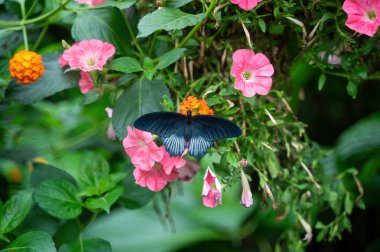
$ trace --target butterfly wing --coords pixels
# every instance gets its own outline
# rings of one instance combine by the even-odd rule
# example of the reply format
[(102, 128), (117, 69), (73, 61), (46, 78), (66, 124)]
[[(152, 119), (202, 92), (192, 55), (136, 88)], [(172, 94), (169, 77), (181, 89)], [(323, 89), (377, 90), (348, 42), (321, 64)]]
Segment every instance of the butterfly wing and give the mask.
[(181, 121), (176, 123), (172, 126), (176, 128), (175, 129), (172, 134), (168, 137), (161, 136), (161, 139), (165, 148), (171, 156), (181, 156), (183, 153), (187, 145), (184, 136), (185, 127), (187, 126), (186, 123), (182, 123)]
[(209, 141), (204, 138), (201, 125), (194, 123), (192, 123), (190, 127), (191, 129), (191, 136), (189, 144), (189, 154), (198, 159), (202, 158), (207, 152), (210, 147), (212, 146), (213, 142), (214, 141)]
[(242, 132), (240, 128), (236, 124), (231, 121), (221, 117), (205, 115), (197, 115), (192, 118), (192, 124), (199, 125), (200, 134), (202, 138), (209, 142), (212, 142), (226, 138), (231, 138), (240, 136)]
[(134, 123), (134, 127), (141, 130), (153, 133), (162, 137), (168, 138), (174, 134), (174, 132), (179, 133), (177, 130), (179, 126), (186, 124), (186, 117), (182, 114), (171, 112), (152, 112), (154, 113), (149, 113), (142, 116), (137, 119)]

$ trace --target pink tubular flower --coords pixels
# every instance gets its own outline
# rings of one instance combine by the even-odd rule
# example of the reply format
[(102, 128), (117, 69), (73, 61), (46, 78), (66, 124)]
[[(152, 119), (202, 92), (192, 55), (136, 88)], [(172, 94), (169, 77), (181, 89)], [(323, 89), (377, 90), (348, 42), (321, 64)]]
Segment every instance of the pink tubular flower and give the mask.
[(252, 9), (257, 6), (258, 3), (264, 1), (262, 0), (230, 0), (230, 2), (234, 4), (238, 4), (239, 7), (247, 11)]
[(161, 190), (166, 186), (168, 182), (174, 181), (178, 176), (177, 168), (182, 166), (187, 162), (181, 158), (183, 157), (170, 157), (169, 153), (165, 149), (163, 145), (160, 148), (164, 154), (161, 161), (156, 163), (148, 170), (143, 170), (136, 167), (133, 173), (137, 184), (143, 187), (147, 187), (152, 191), (156, 191), (156, 192)]
[(82, 4), (87, 4), (91, 6), (96, 6), (101, 4), (105, 2), (107, 0), (75, 0), (77, 3)]
[(242, 191), (241, 205), (242, 205), (247, 208), (251, 207), (253, 204), (253, 200), (251, 190), (246, 176), (242, 169), (241, 171), (241, 175)]
[(160, 162), (162, 159), (164, 150), (156, 145), (153, 140), (151, 133), (135, 129), (129, 126), (128, 129), (128, 133), (127, 137), (123, 139), (123, 144), (125, 151), (131, 159), (132, 164), (137, 168), (144, 171), (150, 171), (156, 162)]
[[(116, 134), (113, 127), (112, 122), (110, 122), (107, 130), (107, 135), (108, 139), (112, 140), (116, 140)], [(109, 118), (112, 119), (113, 109), (108, 107), (106, 107), (105, 110)]]
[(214, 208), (219, 204), (222, 204), (222, 192), (221, 185), (215, 174), (213, 173), (209, 167), (208, 167), (205, 175), (203, 180), (204, 180), (202, 195), (203, 201), (203, 205), (207, 207)]
[(231, 71), (231, 75), (235, 77), (235, 81), (234, 85), (235, 89), (242, 91), (243, 95), (247, 97), (253, 97), (256, 93), (262, 95), (267, 95), (271, 89), (272, 83), (272, 78), (270, 77), (274, 74), (274, 69), (268, 58), (262, 53), (255, 54), (253, 50), (241, 49), (234, 52), (233, 57), (233, 65)]
[(94, 89), (94, 84), (92, 79), (89, 73), (85, 72), (80, 72), (81, 79), (80, 77), (79, 83), (80, 91), (84, 94)]
[(192, 179), (198, 170), (199, 170), (200, 166), (199, 162), (197, 162), (190, 160), (186, 160), (187, 163), (182, 167), (178, 169), (178, 179), (184, 181), (188, 181)]
[(380, 1), (376, 0), (345, 0), (343, 6), (343, 10), (347, 13), (348, 17), (346, 21), (346, 26), (355, 31), (362, 34), (365, 34), (371, 37), (375, 34), (380, 24)]
[(104, 66), (108, 59), (114, 55), (115, 51), (115, 47), (111, 44), (94, 39), (90, 40), (84, 40), (80, 42), (74, 44), (68, 49), (63, 52), (62, 58), (62, 62), (66, 61), (71, 68), (75, 69), (79, 69), (83, 71), (88, 72), (95, 70), (102, 70)]

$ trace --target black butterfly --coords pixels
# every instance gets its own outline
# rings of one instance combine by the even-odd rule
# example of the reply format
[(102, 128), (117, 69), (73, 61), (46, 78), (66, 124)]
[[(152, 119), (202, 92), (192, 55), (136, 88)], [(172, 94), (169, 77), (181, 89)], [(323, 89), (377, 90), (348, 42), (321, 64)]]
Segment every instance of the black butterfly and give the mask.
[(199, 159), (205, 155), (207, 151), (212, 145), (214, 141), (229, 138), (241, 136), (241, 129), (234, 123), (224, 118), (208, 115), (198, 115), (192, 116), (192, 112), (189, 110), (186, 116), (178, 113), (170, 112), (157, 112), (146, 114), (138, 118), (134, 123), (134, 127), (141, 130), (150, 132), (160, 136), (167, 151), (169, 152), (170, 156), (181, 156), (185, 149), (188, 148), (190, 155), (191, 155)]

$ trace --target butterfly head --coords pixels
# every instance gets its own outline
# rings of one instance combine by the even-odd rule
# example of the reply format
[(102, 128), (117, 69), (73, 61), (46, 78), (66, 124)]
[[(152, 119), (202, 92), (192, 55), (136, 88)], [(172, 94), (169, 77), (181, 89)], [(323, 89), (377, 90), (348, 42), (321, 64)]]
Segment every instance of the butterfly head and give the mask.
[(192, 110), (187, 110), (187, 115), (186, 113), (187, 117), (191, 117), (192, 115)]

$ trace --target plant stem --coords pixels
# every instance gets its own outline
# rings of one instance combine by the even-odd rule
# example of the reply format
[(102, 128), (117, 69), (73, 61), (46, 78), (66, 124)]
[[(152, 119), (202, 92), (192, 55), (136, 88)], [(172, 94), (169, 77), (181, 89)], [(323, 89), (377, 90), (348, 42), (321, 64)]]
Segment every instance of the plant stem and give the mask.
[(24, 23), (26, 18), (25, 3), (23, 0), (20, 4), (22, 17), (22, 22), (21, 26), (23, 35), (24, 44), (24, 48), (25, 50), (29, 50), (27, 34), (25, 25)]
[(202, 24), (204, 20), (206, 20), (211, 12), (214, 8), (216, 4), (217, 0), (211, 0), (211, 2), (206, 11), (205, 18), (205, 19), (200, 22), (195, 26), (193, 28), (188, 34), (177, 46), (177, 48), (180, 48), (192, 37)]
[(37, 40), (32, 49), (32, 51), (36, 51), (38, 47), (45, 35), (48, 29), (49, 25), (50, 24), (46, 24), (42, 30)]
[(145, 56), (144, 52), (143, 51), (139, 45), (137, 40), (134, 34), (129, 21), (127, 16), (123, 12), (123, 18), (124, 16), (125, 23), (130, 34), (133, 42), (137, 49), (141, 57), (144, 58)]
[(13, 21), (8, 21), (0, 20), (0, 27), (5, 27), (20, 26), (24, 25), (31, 24), (38, 22), (51, 16), (55, 14), (62, 9), (63, 9), (66, 4), (69, 3), (70, 0), (63, 0), (65, 1), (61, 4), (55, 9), (45, 14), (32, 19), (27, 20)]
[(29, 16), (33, 11), (38, 1), (39, 0), (34, 0), (33, 4), (32, 5), (29, 9), (26, 15), (25, 20), (28, 16), (29, 18)]

